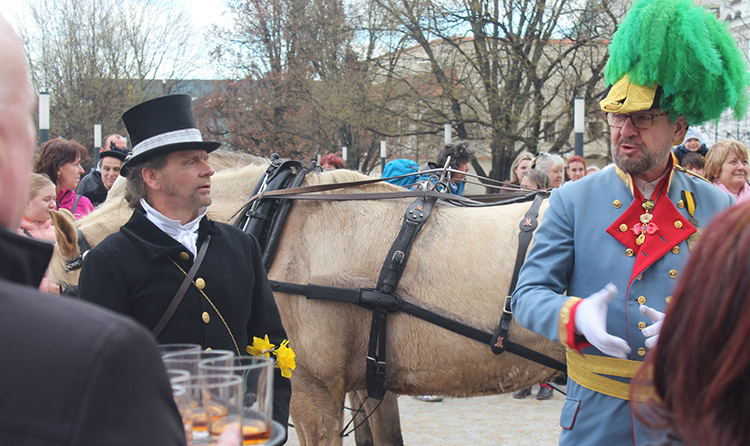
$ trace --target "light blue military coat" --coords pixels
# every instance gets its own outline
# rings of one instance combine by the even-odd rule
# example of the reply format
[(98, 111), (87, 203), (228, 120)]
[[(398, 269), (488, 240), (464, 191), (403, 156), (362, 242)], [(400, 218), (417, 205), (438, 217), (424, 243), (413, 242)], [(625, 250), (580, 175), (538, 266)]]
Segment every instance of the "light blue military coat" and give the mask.
[[(542, 223), (536, 233), (533, 246), (521, 270), (518, 284), (512, 298), (512, 312), (521, 325), (550, 339), (566, 342), (559, 337), (559, 315), (570, 296), (584, 298), (600, 290), (609, 282), (616, 284), (619, 294), (608, 306), (607, 332), (628, 341), (632, 350), (630, 360), (642, 361), (646, 353), (645, 338), (639, 330), (653, 323), (639, 313), (639, 301), (663, 313), (689, 254), (688, 242), (685, 235), (694, 231), (682, 191), (691, 191), (695, 202), (693, 222), (697, 219), (697, 228), (704, 228), (714, 215), (733, 204), (733, 199), (705, 180), (692, 176), (677, 166), (672, 169), (669, 180), (666, 184), (667, 195), (661, 194), (660, 200), (668, 199), (672, 204), (661, 202), (654, 210), (654, 220), (664, 229), (648, 236), (642, 252), (633, 253), (623, 241), (635, 246), (635, 235), (628, 225), (622, 225), (627, 210), (635, 200), (631, 177), (618, 169), (606, 169), (553, 191)], [(637, 420), (628, 401), (608, 396), (584, 387), (569, 378), (566, 401), (560, 419), (562, 429), (560, 445), (604, 445), (645, 444), (661, 434), (649, 430)], [(605, 355), (593, 347), (587, 347), (582, 352), (587, 355)]]

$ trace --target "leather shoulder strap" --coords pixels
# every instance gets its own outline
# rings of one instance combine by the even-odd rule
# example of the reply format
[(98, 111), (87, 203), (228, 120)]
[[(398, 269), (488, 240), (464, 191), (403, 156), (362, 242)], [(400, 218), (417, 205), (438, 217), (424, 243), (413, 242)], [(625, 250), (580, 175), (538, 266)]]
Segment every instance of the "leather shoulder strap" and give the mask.
[(159, 336), (171, 319), (184, 296), (188, 288), (196, 274), (204, 258), (211, 238), (211, 234), (207, 234), (206, 238), (201, 247), (190, 270), (187, 273), (171, 302), (159, 321), (153, 329), (152, 332), (155, 337)]

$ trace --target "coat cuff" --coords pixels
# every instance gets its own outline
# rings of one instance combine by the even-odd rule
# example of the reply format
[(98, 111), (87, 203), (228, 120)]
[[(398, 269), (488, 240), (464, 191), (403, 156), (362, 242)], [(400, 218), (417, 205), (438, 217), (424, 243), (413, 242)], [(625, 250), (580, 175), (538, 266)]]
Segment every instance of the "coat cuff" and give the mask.
[(563, 306), (559, 314), (558, 335), (560, 342), (564, 345), (579, 352), (584, 348), (591, 345), (582, 336), (575, 334), (575, 314), (577, 307), (583, 300), (577, 297), (569, 297)]

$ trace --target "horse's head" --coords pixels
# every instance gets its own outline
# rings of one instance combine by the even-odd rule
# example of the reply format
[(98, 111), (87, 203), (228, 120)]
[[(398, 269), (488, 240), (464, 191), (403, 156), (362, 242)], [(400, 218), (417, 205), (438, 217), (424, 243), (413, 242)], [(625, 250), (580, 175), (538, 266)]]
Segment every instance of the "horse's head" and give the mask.
[[(70, 212), (65, 209), (59, 211), (50, 211), (55, 230), (56, 243), (54, 253), (50, 264), (49, 271), (50, 279), (56, 283), (62, 286), (64, 291), (78, 286), (80, 271), (81, 254), (78, 244), (78, 236), (75, 218)], [(74, 267), (78, 264), (78, 268)]]

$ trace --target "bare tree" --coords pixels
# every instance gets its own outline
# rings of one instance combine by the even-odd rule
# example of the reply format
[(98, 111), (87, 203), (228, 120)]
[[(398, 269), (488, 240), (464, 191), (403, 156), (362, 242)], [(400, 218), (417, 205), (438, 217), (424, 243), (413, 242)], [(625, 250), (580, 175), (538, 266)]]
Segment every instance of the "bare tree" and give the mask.
[[(399, 68), (387, 72), (389, 77), (415, 87), (413, 100), (420, 104), (422, 114), (414, 119), (421, 125), (435, 128), (443, 122), (450, 122), (459, 138), (487, 141), (492, 160), (491, 178), (504, 179), (514, 156), (522, 149), (537, 151), (540, 139), (547, 139), (551, 151), (565, 150), (573, 125), (572, 103), (574, 96), (586, 97), (590, 115), (594, 115), (596, 99), (602, 90), (600, 82), (606, 58), (606, 45), (616, 25), (615, 15), (610, 12), (608, 2), (581, 2), (561, 0), (466, 0), (454, 3), (428, 0), (377, 0), (397, 21), (396, 30), (416, 45), (400, 57)], [(436, 88), (430, 96), (417, 91), (419, 75), (433, 75)], [(481, 174), (485, 174), (481, 165), (476, 161), (473, 166)]]
[(92, 149), (93, 123), (102, 123), (104, 133), (125, 131), (120, 116), (127, 108), (143, 100), (166, 92), (160, 89), (162, 83), (154, 80), (184, 78), (195, 66), (198, 55), (191, 45), (190, 23), (186, 14), (167, 1), (67, 0), (37, 0), (27, 4), (29, 21), (19, 30), (27, 50), (32, 81), (36, 89), (51, 93), (51, 135), (75, 139)]

